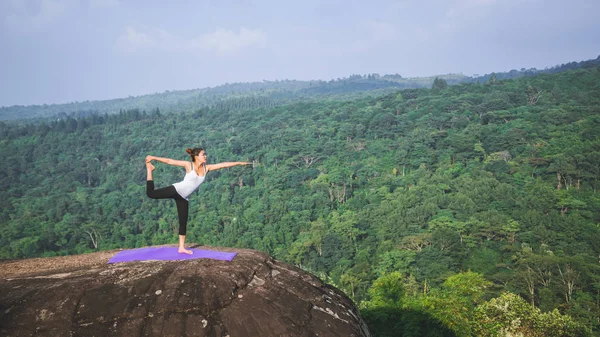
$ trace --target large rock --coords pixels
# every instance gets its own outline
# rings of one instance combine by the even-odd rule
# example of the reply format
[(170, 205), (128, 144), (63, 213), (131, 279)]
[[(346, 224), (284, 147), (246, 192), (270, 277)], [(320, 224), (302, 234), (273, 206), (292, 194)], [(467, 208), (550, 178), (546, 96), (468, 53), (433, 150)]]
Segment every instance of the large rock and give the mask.
[[(180, 261), (153, 261), (106, 264), (116, 251), (103, 252), (74, 256), (0, 262), (0, 336), (9, 336), (218, 336), (242, 337), (261, 336), (371, 336), (352, 301), (341, 292), (300, 269), (277, 261), (265, 254), (251, 250), (235, 249), (239, 253), (232, 262), (203, 259)], [(232, 249), (218, 248), (222, 251), (233, 251)], [(209, 247), (197, 247), (207, 249), (216, 249)]]

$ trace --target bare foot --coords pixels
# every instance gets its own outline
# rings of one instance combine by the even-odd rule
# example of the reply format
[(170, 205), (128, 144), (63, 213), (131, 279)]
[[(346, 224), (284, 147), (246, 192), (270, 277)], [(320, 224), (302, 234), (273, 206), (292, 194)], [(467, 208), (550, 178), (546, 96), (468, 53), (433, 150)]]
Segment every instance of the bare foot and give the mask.
[(147, 169), (151, 172), (156, 168), (150, 163), (152, 162), (147, 161), (146, 164)]
[(186, 248), (179, 247), (178, 252), (178, 253), (183, 254), (187, 254), (192, 255), (193, 253), (193, 251), (185, 249)]

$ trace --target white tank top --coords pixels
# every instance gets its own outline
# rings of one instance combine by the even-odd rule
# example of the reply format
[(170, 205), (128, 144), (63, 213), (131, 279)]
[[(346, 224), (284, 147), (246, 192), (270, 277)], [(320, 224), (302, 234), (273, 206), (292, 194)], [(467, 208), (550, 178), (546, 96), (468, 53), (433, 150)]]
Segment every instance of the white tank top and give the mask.
[(173, 184), (178, 194), (185, 199), (188, 200), (189, 195), (190, 195), (204, 182), (206, 175), (206, 165), (204, 165), (204, 176), (199, 176), (196, 172), (192, 162), (192, 170), (185, 175), (183, 181)]

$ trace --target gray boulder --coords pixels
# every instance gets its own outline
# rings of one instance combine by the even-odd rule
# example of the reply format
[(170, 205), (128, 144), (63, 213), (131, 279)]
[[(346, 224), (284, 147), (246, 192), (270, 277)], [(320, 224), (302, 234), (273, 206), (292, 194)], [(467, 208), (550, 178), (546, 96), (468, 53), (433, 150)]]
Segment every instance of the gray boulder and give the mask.
[(180, 261), (153, 261), (106, 264), (117, 251), (111, 251), (64, 257), (17, 260), (0, 262), (0, 336), (7, 336), (190, 336), (215, 337), (321, 336), (368, 337), (370, 333), (353, 302), (340, 291), (324, 283), (316, 277), (297, 268), (275, 260), (266, 254), (252, 250), (205, 247), (196, 248), (226, 251), (237, 251), (238, 255), (231, 262), (203, 259)]

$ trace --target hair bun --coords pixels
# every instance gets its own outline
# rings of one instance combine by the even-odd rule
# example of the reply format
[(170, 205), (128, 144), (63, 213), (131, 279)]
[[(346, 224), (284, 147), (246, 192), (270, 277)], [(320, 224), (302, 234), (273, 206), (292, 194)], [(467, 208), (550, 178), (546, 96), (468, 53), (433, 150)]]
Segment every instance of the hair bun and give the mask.
[(187, 147), (186, 152), (191, 155), (193, 151), (192, 149), (188, 148)]

